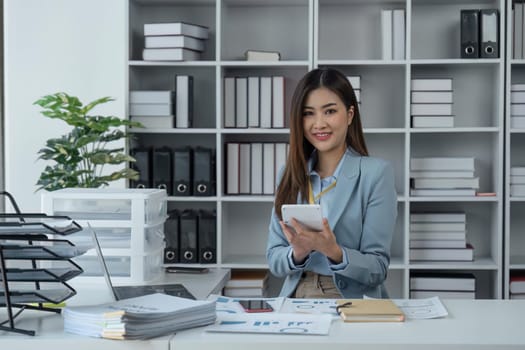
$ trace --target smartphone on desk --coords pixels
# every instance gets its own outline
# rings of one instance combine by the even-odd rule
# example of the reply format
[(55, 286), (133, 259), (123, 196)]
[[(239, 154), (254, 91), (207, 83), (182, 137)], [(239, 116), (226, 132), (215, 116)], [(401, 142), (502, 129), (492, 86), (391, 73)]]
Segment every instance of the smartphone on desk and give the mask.
[(263, 300), (239, 300), (240, 304), (247, 313), (256, 313), (267, 312), (271, 312), (273, 311), (273, 307), (267, 302)]

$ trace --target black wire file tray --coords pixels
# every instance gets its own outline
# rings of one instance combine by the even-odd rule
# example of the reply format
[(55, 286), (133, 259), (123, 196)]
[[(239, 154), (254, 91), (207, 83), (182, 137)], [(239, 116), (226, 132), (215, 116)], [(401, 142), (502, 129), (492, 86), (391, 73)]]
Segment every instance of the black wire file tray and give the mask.
[(86, 248), (77, 247), (64, 237), (68, 235), (81, 231), (82, 227), (68, 216), (51, 216), (40, 213), (22, 213), (13, 197), (7, 192), (0, 192), (0, 195), (6, 196), (10, 201), (16, 213), (0, 213), (0, 308), (5, 307), (7, 312), (7, 321), (0, 320), (0, 330), (30, 335), (34, 335), (35, 331), (15, 327), (15, 319), (26, 309), (46, 311), (60, 313), (61, 309), (48, 304), (60, 304), (77, 293), (67, 282), (83, 272), (82, 268), (71, 259), (86, 253)]

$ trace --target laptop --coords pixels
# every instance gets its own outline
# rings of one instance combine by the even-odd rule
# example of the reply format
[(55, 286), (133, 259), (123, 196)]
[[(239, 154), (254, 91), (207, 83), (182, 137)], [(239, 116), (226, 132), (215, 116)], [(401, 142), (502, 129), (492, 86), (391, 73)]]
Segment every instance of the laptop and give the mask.
[(129, 298), (142, 296), (155, 293), (163, 293), (169, 295), (196, 300), (195, 296), (190, 293), (182, 284), (145, 285), (141, 286), (113, 286), (107, 265), (101, 249), (100, 244), (95, 231), (88, 222), (98, 259), (100, 263), (106, 283), (110, 289), (115, 300), (116, 301)]

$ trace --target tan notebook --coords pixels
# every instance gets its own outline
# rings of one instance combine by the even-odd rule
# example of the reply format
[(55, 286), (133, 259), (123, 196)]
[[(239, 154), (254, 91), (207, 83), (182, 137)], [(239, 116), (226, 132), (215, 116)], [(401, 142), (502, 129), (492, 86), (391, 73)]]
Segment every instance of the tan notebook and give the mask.
[[(389, 299), (343, 299), (337, 301), (337, 305), (342, 305), (337, 309), (342, 319), (346, 322), (400, 322), (404, 321), (405, 317), (404, 313)], [(345, 306), (341, 306), (347, 304), (351, 301), (351, 305)]]

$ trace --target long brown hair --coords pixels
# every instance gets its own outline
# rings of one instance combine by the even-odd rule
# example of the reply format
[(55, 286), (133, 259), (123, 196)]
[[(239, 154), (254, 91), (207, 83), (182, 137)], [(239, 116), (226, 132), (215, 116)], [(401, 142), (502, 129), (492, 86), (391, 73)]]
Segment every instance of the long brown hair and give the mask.
[(365, 142), (356, 96), (353, 88), (345, 75), (335, 69), (329, 68), (320, 68), (308, 72), (299, 82), (292, 97), (290, 119), (290, 143), (288, 159), (282, 178), (276, 192), (275, 201), (275, 212), (281, 220), (281, 205), (286, 204), (296, 203), (299, 195), (303, 199), (308, 198), (308, 174), (307, 161), (314, 149), (313, 145), (304, 137), (303, 122), (303, 109), (307, 98), (311, 91), (322, 87), (328, 89), (336, 94), (348, 109), (353, 105), (354, 111), (353, 121), (348, 127), (346, 138), (346, 144), (361, 155), (367, 156), (368, 152)]

